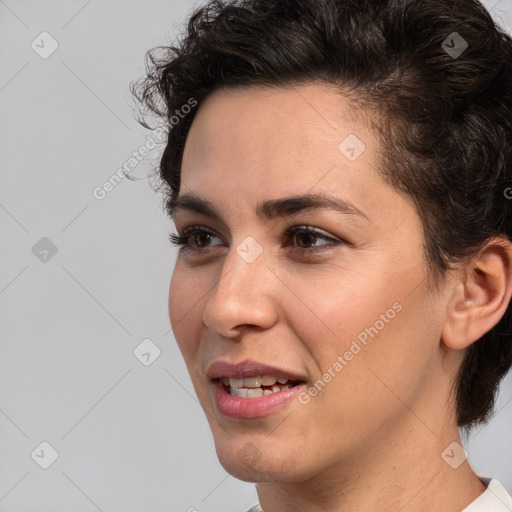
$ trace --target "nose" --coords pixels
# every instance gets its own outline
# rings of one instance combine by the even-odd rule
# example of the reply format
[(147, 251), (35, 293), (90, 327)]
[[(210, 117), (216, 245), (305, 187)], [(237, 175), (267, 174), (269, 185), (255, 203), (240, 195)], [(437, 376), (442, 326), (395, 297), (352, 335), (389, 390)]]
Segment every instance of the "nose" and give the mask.
[(203, 318), (205, 325), (225, 337), (234, 337), (238, 335), (241, 329), (249, 327), (254, 328), (267, 329), (272, 327), (276, 321), (277, 317), (275, 306), (275, 292), (279, 282), (267, 264), (264, 252), (254, 261), (249, 263), (240, 256), (234, 246), (227, 256), (216, 285), (205, 307)]

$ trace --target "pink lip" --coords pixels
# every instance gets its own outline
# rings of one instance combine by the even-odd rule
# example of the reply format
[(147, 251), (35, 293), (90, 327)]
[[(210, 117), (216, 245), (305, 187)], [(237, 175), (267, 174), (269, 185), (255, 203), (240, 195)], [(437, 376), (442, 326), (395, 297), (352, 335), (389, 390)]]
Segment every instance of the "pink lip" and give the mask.
[(207, 367), (206, 375), (211, 379), (216, 379), (224, 377), (233, 378), (246, 378), (263, 375), (271, 375), (277, 378), (286, 378), (293, 381), (304, 381), (308, 380), (305, 376), (280, 369), (276, 367), (250, 360), (244, 360), (237, 363), (233, 363), (227, 360), (215, 360)]
[(306, 384), (299, 384), (287, 389), (260, 397), (252, 398), (246, 398), (231, 395), (220, 381), (211, 381), (211, 387), (212, 393), (217, 407), (222, 414), (230, 418), (237, 419), (252, 419), (266, 416), (290, 403), (306, 386)]
[[(208, 366), (206, 374), (211, 380), (211, 391), (218, 410), (225, 416), (236, 419), (251, 419), (266, 416), (283, 407), (294, 399), (305, 387), (306, 377), (298, 373), (286, 371), (270, 365), (250, 360), (245, 360), (235, 363), (225, 360), (215, 360)], [(291, 381), (302, 381), (301, 383), (285, 390), (255, 398), (246, 398), (231, 395), (225, 388), (221, 381), (222, 378), (246, 378), (265, 375), (271, 375), (277, 378), (286, 378)]]

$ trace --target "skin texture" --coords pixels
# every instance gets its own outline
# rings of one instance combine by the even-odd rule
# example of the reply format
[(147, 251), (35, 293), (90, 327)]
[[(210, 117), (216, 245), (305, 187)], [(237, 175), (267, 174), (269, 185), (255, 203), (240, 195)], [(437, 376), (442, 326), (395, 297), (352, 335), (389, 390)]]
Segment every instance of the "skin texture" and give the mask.
[[(448, 273), (440, 290), (428, 291), (421, 222), (411, 200), (396, 192), (378, 175), (379, 144), (360, 115), (343, 95), (320, 83), (287, 88), (244, 88), (216, 91), (202, 104), (190, 131), (184, 153), (180, 194), (193, 193), (211, 201), (221, 212), (224, 222), (184, 210), (176, 211), (175, 222), (179, 235), (189, 226), (203, 225), (215, 233), (210, 239), (191, 237), (192, 248), (179, 254), (171, 281), (169, 299), (170, 321), (196, 392), (212, 430), (219, 459), (225, 469), (239, 479), (256, 482), (260, 503), (265, 512), (391, 510), (460, 512), (486, 489), (465, 461), (455, 470), (440, 456), (452, 442), (461, 443), (456, 423), (451, 387), (466, 347), (499, 321), (511, 297), (511, 243), (500, 239), (492, 240), (473, 261)], [(397, 302), (402, 308), (366, 344), (307, 405), (296, 400), (262, 419), (237, 420), (224, 417), (216, 407), (206, 369), (213, 359), (254, 360), (305, 375), (311, 386), (350, 348), (357, 335), (374, 324)], [(324, 193), (351, 202), (369, 218), (327, 210), (299, 213), (292, 217), (263, 220), (255, 215), (256, 202), (305, 193)], [(301, 248), (326, 246), (331, 240), (299, 234), (282, 243), (287, 228), (308, 224), (334, 239), (344, 241), (321, 253), (304, 255)], [(354, 162), (345, 157), (337, 146), (350, 134), (356, 134), (367, 148)], [(264, 250), (254, 262), (248, 264), (235, 250), (250, 235)]]

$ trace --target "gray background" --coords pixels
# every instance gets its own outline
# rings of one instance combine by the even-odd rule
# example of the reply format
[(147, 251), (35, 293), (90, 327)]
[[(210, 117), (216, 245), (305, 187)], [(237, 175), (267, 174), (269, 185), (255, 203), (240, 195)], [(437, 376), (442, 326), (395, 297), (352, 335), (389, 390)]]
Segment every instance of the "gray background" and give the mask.
[[(145, 179), (135, 182), (124, 179), (100, 201), (92, 195), (152, 136), (135, 121), (128, 85), (144, 73), (144, 51), (172, 39), (195, 3), (186, 0), (114, 1), (58, 1), (0, 0), (0, 224), (2, 232), (0, 283), (1, 354), (0, 363), (0, 512), (186, 511), (243, 511), (258, 500), (253, 484), (238, 481), (223, 470), (216, 458), (212, 437), (171, 332), (167, 310), (168, 288), (175, 257), (166, 236), (174, 227), (161, 211), (161, 200)], [(495, 417), (489, 425), (476, 431), (466, 446), (472, 465), (480, 475), (497, 477), (512, 493), (512, 441), (512, 380), (510, 374), (502, 385)], [(493, 0), (484, 3), (502, 24), (512, 28), (512, 0)], [(131, 171), (142, 178), (152, 171), (162, 149), (160, 144)], [(51, 41), (38, 36), (46, 30), (59, 45), (57, 50), (45, 59), (30, 46), (35, 39), (41, 52), (51, 49)], [(154, 344), (147, 355), (138, 360), (133, 351), (146, 338)], [(50, 450), (40, 443), (49, 442), (59, 456), (46, 470), (39, 466), (52, 461)]]

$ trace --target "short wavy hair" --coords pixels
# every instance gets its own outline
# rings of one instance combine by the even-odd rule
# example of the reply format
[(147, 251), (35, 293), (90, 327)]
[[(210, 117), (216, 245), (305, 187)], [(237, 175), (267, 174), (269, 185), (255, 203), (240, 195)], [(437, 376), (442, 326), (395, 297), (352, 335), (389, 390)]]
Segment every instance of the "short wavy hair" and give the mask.
[[(474, 256), (491, 236), (512, 236), (511, 202), (506, 196), (512, 181), (512, 39), (478, 0), (213, 0), (192, 12), (185, 31), (174, 45), (154, 48), (146, 54), (146, 76), (130, 85), (143, 113), (137, 120), (147, 128), (146, 115), (156, 116), (166, 125), (166, 144), (157, 173), (164, 190), (165, 208), (171, 217), (180, 188), (181, 162), (186, 139), (197, 110), (188, 108), (192, 104), (198, 107), (212, 92), (225, 87), (288, 86), (318, 82), (332, 85), (354, 102), (361, 112), (371, 112), (372, 126), (381, 145), (380, 173), (387, 183), (413, 200), (423, 225), (425, 259), (429, 285), (437, 286), (449, 268)], [(457, 425), (468, 431), (478, 423), (487, 422), (493, 412), (499, 383), (512, 366), (512, 310), (510, 305), (498, 324), (470, 347), (453, 384), (456, 400)]]

